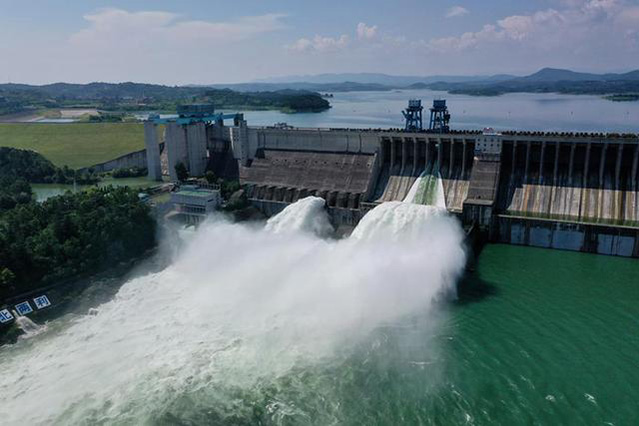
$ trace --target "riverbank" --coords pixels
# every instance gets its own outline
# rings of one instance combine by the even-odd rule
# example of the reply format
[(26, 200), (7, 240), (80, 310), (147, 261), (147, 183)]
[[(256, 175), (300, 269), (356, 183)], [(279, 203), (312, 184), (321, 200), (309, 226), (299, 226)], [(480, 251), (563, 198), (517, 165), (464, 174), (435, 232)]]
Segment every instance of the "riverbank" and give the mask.
[(146, 177), (128, 178), (120, 178), (104, 177), (97, 184), (93, 185), (54, 184), (30, 184), (36, 201), (41, 202), (51, 197), (66, 194), (64, 193), (83, 191), (93, 187), (105, 187), (109, 186), (120, 187), (129, 187), (133, 189), (143, 189), (156, 186), (160, 183), (151, 180)]
[[(92, 274), (85, 274), (39, 288), (13, 297), (0, 304), (0, 309), (13, 310), (15, 304), (31, 300), (36, 297), (46, 295), (51, 303), (50, 307), (41, 310), (37, 310), (28, 315), (29, 319), (41, 326), (70, 314), (85, 315), (90, 309), (113, 298), (121, 286), (135, 275), (140, 273), (153, 272), (165, 267), (167, 261), (158, 256), (158, 249), (154, 248), (148, 251), (141, 256), (122, 262), (110, 269)], [(8, 324), (0, 324), (0, 346), (8, 344), (14, 344), (23, 333), (15, 322)]]

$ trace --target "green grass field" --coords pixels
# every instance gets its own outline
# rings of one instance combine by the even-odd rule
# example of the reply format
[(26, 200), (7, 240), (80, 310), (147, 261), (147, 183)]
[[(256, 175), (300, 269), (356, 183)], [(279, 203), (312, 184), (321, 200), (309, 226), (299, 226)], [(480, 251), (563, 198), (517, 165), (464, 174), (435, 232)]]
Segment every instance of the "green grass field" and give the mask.
[(85, 167), (113, 159), (119, 156), (144, 148), (144, 131), (142, 123), (98, 123), (94, 124), (84, 123), (54, 124), (46, 123), (1, 123), (0, 128), (0, 146), (6, 146), (37, 151), (58, 166), (68, 165), (71, 169)]

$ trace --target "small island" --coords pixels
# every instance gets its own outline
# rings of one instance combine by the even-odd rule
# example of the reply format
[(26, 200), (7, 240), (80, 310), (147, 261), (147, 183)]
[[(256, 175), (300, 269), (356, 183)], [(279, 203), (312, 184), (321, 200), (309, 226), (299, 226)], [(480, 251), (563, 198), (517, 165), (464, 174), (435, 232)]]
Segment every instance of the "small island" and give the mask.
[(635, 93), (637, 94), (616, 94), (604, 96), (604, 100), (605, 99), (615, 102), (630, 102), (639, 101), (639, 93)]

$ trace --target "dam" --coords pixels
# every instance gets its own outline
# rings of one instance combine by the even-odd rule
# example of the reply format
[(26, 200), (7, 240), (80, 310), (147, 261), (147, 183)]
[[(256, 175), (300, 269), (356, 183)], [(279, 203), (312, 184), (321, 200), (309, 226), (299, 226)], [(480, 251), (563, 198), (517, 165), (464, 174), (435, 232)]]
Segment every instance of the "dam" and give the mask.
[[(447, 210), (459, 218), (465, 228), (480, 236), (485, 241), (639, 258), (639, 134), (552, 133), (536, 132), (454, 131), (446, 125), (432, 131), (411, 126), (403, 129), (294, 128), (285, 125), (262, 127), (248, 126), (242, 114), (216, 114), (213, 109), (196, 106), (181, 110), (177, 119), (150, 119), (145, 122), (146, 159), (150, 177), (160, 179), (163, 174), (176, 181), (174, 166), (182, 162), (193, 177), (212, 169), (217, 176), (239, 180), (250, 202), (268, 216), (276, 214), (299, 199), (313, 195), (324, 199), (334, 225), (346, 234), (373, 208), (383, 202), (403, 200), (420, 176), (433, 176), (441, 180)], [(163, 142), (157, 129), (159, 125), (165, 125)]]

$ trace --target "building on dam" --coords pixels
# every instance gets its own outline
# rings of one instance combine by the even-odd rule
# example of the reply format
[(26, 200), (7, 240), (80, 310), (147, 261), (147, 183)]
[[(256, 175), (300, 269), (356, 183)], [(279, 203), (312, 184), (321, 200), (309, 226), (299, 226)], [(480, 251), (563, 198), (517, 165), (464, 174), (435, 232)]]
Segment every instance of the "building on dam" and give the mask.
[[(325, 198), (332, 221), (339, 227), (353, 227), (371, 209), (381, 202), (403, 200), (414, 183), (422, 174), (431, 174), (441, 179), (447, 209), (461, 220), (466, 229), (471, 229), (490, 241), (634, 257), (639, 257), (639, 136), (635, 134), (606, 134), (474, 131), (452, 131), (448, 126), (449, 115), (444, 102), (438, 100), (431, 111), (431, 128), (421, 131), (421, 113), (412, 115), (410, 128), (389, 130), (369, 129), (265, 127), (248, 126), (241, 114), (217, 114), (211, 106), (184, 106), (178, 112), (178, 117), (171, 119), (150, 118), (145, 124), (146, 158), (150, 177), (159, 180), (163, 174), (176, 181), (175, 165), (181, 161), (194, 177), (210, 169), (218, 176), (239, 179), (251, 203), (269, 215), (276, 214), (289, 204), (309, 195)], [(158, 130), (158, 126), (164, 126), (163, 137)], [(413, 110), (422, 106), (412, 102)]]

